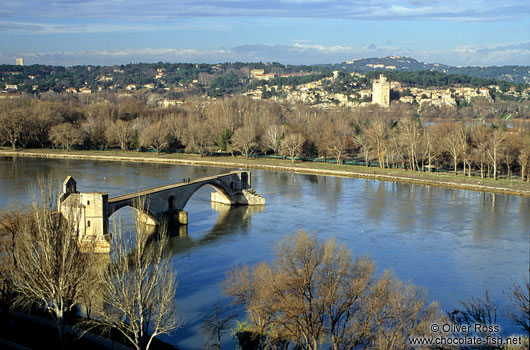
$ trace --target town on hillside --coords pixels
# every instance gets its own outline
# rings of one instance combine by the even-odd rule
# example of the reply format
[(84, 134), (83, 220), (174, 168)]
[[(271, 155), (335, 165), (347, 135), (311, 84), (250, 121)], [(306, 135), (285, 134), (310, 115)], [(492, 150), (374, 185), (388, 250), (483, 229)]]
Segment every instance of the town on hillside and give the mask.
[(87, 99), (98, 95), (113, 94), (119, 98), (147, 95), (149, 104), (164, 107), (181, 104), (187, 97), (196, 96), (212, 99), (226, 96), (245, 95), (255, 100), (268, 99), (284, 102), (302, 103), (322, 108), (366, 106), (371, 103), (386, 107), (397, 101), (422, 107), (426, 105), (457, 107), (470, 104), (473, 99), (482, 98), (488, 101), (499, 100), (521, 101), (530, 99), (530, 89), (528, 84), (445, 73), (432, 70), (414, 71), (397, 71), (396, 66), (366, 63), (366, 67), (373, 70), (362, 73), (347, 71), (348, 62), (339, 70), (329, 70), (337, 66), (293, 66), (276, 63), (172, 64), (167, 63), (147, 64), (133, 64), (107, 67), (93, 66), (77, 66), (69, 67), (34, 65), (24, 66), (24, 58), (18, 58), (15, 65), (0, 65), (0, 98), (16, 98), (22, 96), (40, 96), (44, 94), (68, 94)]

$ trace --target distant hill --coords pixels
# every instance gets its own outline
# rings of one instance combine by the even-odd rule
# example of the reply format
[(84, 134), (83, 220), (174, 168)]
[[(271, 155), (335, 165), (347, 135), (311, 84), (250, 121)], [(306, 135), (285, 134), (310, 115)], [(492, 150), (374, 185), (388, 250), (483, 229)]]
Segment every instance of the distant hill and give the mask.
[(363, 73), (376, 70), (405, 71), (416, 71), (429, 70), (441, 72), (449, 74), (456, 74), (474, 76), (483, 78), (503, 80), (518, 83), (530, 84), (530, 66), (501, 66), (479, 67), (475, 66), (469, 67), (457, 67), (435, 63), (428, 63), (422, 62), (410, 57), (398, 56), (386, 56), (388, 57), (357, 59), (344, 62), (339, 64), (325, 65), (332, 69), (342, 70), (348, 72), (358, 72)]

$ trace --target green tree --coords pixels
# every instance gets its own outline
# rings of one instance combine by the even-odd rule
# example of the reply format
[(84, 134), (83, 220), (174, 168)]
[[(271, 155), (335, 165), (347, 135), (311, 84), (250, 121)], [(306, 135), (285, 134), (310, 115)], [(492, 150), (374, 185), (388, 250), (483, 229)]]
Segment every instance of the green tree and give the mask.
[(220, 150), (223, 152), (231, 151), (232, 147), (232, 133), (230, 129), (229, 128), (225, 128), (219, 135), (218, 139), (217, 144)]

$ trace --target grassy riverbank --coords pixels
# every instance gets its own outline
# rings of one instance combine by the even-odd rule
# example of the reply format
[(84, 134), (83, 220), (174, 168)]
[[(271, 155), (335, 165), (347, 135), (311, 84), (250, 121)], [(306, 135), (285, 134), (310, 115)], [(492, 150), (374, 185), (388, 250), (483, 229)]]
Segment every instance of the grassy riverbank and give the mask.
[(241, 157), (219, 156), (212, 157), (208, 156), (202, 157), (192, 154), (163, 154), (115, 151), (70, 151), (46, 149), (36, 149), (12, 151), (6, 148), (1, 148), (0, 155), (6, 156), (16, 156), (50, 158), (85, 159), (116, 161), (127, 161), (157, 163), (182, 164), (258, 169), (316, 174), (335, 176), (367, 178), (379, 180), (411, 183), (472, 190), (530, 196), (530, 183), (517, 180), (510, 180), (504, 179), (494, 180), (489, 178), (469, 177), (447, 173), (424, 173), (399, 169), (383, 169), (375, 167), (370, 167), (310, 162), (299, 162), (293, 163), (289, 160), (262, 158), (257, 159), (253, 158), (247, 159)]

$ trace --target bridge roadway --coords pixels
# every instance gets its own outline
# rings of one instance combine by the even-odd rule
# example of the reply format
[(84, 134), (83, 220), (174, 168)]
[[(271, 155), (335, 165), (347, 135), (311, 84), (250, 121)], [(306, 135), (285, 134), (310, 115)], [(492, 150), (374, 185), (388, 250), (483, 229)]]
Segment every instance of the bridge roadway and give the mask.
[(151, 194), (151, 193), (174, 189), (174, 188), (196, 184), (197, 183), (201, 183), (207, 181), (212, 181), (218, 178), (223, 176), (232, 175), (230, 172), (226, 174), (216, 175), (215, 176), (205, 177), (198, 179), (194, 180), (190, 180), (190, 182), (182, 181), (182, 182), (165, 185), (142, 190), (140, 191), (127, 193), (125, 194), (121, 194), (115, 197), (109, 198), (109, 203), (115, 203), (120, 201), (129, 200), (135, 198), (137, 198)]

